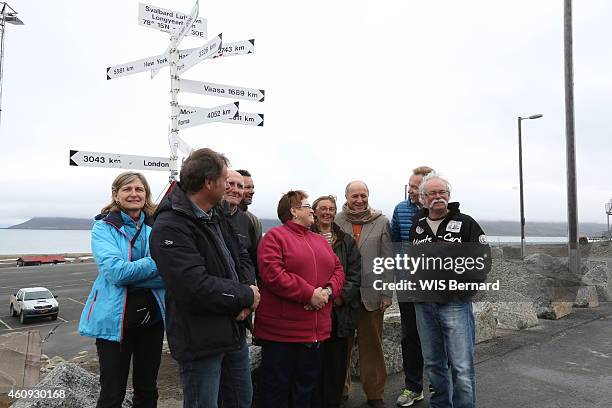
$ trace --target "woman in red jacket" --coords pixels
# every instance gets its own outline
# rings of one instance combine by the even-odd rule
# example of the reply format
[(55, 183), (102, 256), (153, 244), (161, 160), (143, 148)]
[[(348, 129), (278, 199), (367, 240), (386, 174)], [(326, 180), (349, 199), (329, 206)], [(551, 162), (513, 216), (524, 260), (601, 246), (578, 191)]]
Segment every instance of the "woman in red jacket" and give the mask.
[(259, 287), (261, 295), (261, 301), (255, 317), (255, 336), (262, 347), (261, 377), (262, 401), (264, 407), (309, 407), (312, 392), (319, 376), (321, 351), (321, 342), (329, 338), (331, 331), (331, 300), (340, 294), (344, 283), (344, 273), (340, 262), (325, 238), (309, 230), (314, 221), (313, 212), (305, 192), (298, 190), (286, 193), (279, 201), (277, 212), (283, 225), (270, 229), (262, 239), (258, 248), (258, 265), (260, 273)]

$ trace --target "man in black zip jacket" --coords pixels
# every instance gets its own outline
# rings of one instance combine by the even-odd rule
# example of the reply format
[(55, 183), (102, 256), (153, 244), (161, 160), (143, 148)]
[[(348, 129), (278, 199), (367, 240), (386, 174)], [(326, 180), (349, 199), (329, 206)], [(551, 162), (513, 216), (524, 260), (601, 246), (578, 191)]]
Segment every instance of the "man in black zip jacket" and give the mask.
[(166, 287), (166, 330), (171, 353), (179, 364), (185, 407), (217, 407), (218, 401), (225, 407), (250, 407), (252, 398), (249, 357), (246, 341), (245, 320), (258, 305), (260, 298), (248, 253), (239, 243), (231, 226), (219, 205), (226, 188), (228, 159), (210, 149), (200, 149), (193, 152), (183, 163), (180, 175), (180, 181), (162, 201), (157, 209), (151, 239), (151, 253)]
[[(433, 173), (424, 178), (419, 188), (424, 206), (420, 218), (416, 219), (409, 232), (409, 240), (413, 245), (407, 250), (414, 261), (421, 261), (419, 270), (413, 272), (413, 281), (420, 287), (419, 303), (415, 303), (415, 308), (424, 361), (425, 369), (435, 392), (430, 399), (431, 408), (475, 408), (475, 377), (474, 364), (475, 326), (471, 298), (482, 285), (491, 266), (491, 256), (485, 233), (473, 218), (459, 212), (459, 203), (450, 203), (450, 185), (446, 180)], [(453, 375), (449, 379), (449, 367)]]

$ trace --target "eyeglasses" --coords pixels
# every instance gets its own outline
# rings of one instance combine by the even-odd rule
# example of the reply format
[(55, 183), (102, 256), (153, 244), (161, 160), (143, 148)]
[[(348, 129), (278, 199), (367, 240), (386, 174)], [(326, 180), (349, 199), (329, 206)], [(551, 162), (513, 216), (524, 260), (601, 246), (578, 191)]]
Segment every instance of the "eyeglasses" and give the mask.
[(423, 194), (429, 197), (443, 196), (449, 194), (449, 191), (447, 190), (440, 190), (436, 191), (431, 191)]
[(335, 213), (337, 209), (334, 207), (328, 207), (321, 206), (317, 207), (317, 210), (320, 210), (322, 212), (330, 212)]
[(301, 208), (312, 209), (311, 205), (309, 204), (305, 204), (301, 205), (294, 208)]

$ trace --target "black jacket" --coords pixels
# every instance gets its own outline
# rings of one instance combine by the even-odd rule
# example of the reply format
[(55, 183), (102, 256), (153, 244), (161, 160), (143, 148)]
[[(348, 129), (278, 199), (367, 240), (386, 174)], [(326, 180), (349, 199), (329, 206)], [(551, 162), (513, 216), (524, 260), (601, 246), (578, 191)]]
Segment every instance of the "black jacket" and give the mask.
[[(345, 233), (335, 222), (332, 226), (334, 234), (337, 238), (332, 247), (334, 252), (339, 259), (343, 267), (345, 274), (345, 282), (342, 289), (341, 295), (345, 304), (341, 306), (334, 306), (332, 310), (332, 336), (337, 337), (345, 337), (352, 336), (357, 325), (357, 317), (360, 306), (361, 264), (361, 255), (357, 243), (351, 235)], [(320, 233), (320, 230), (315, 223), (311, 228), (312, 232)]]
[(248, 252), (255, 271), (255, 274), (258, 279), (257, 266), (257, 247), (259, 239), (256, 234), (255, 228), (250, 218), (247, 213), (239, 209), (238, 208), (234, 214), (230, 214), (228, 207), (226, 213), (228, 219), (232, 225), (239, 241)]
[[(414, 258), (441, 258), (450, 265), (453, 265), (451, 269), (441, 268), (440, 264), (431, 263), (432, 267), (425, 270), (419, 270), (411, 277), (416, 281), (426, 279), (435, 279), (447, 282), (451, 279), (460, 282), (484, 282), (491, 267), (491, 252), (484, 232), (477, 222), (471, 217), (460, 212), (458, 202), (448, 203), (448, 213), (439, 226), (435, 235), (427, 222), (428, 209), (423, 209), (415, 219), (409, 233), (409, 240), (412, 245), (408, 246), (407, 251), (408, 255)], [(467, 301), (478, 291), (470, 290), (459, 291), (437, 290), (426, 293), (417, 293), (421, 302), (425, 296), (429, 301), (444, 303), (451, 301)], [(467, 258), (472, 258), (476, 262), (465, 264)], [(470, 264), (470, 268), (465, 267)]]
[[(196, 217), (188, 198), (178, 183), (169, 195), (163, 199), (156, 212), (150, 245), (151, 253), (166, 287), (166, 324), (167, 336), (172, 356), (179, 361), (190, 361), (239, 348), (244, 331), (235, 319), (242, 309), (251, 306), (254, 299), (250, 284), (254, 284), (254, 275), (247, 251), (239, 245), (232, 228), (219, 206), (214, 209), (212, 219), (207, 222)], [(235, 263), (240, 283), (233, 276), (221, 249), (214, 237), (213, 223), (218, 223), (227, 246)]]

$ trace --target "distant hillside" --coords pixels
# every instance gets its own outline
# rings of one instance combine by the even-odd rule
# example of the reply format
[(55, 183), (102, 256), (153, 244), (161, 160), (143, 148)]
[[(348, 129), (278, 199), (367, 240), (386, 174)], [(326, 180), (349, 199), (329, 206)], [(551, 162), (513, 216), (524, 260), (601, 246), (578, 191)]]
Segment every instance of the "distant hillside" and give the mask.
[(277, 219), (260, 219), (262, 223), (263, 231), (264, 232), (265, 232), (272, 228), (281, 224), (281, 222)]
[[(525, 234), (529, 236), (535, 236), (550, 237), (555, 236), (562, 237), (567, 236), (567, 223), (563, 222), (527, 222), (525, 225)], [(520, 226), (519, 222), (509, 221), (479, 221), (479, 223), (488, 235), (505, 236), (520, 236)], [(607, 228), (607, 224), (591, 223), (579, 223), (579, 235), (594, 236), (600, 236)]]
[[(7, 227), (10, 229), (32, 229), (55, 230), (91, 230), (93, 223), (92, 219), (73, 218), (49, 217), (35, 217), (23, 223)], [(264, 232), (275, 226), (280, 225), (280, 221), (273, 219), (262, 219), (263, 230)]]
[[(35, 217), (23, 223), (8, 227), (11, 229), (34, 229), (57, 230), (89, 230), (92, 226), (92, 220), (88, 219), (72, 218), (46, 217)], [(562, 222), (531, 222), (526, 224), (526, 235), (547, 237), (558, 236), (567, 236), (567, 224)], [(520, 227), (518, 222), (510, 221), (479, 221), (479, 223), (488, 235), (501, 236), (520, 236)], [(596, 236), (600, 236), (607, 228), (607, 224), (591, 223), (581, 223), (579, 226), (579, 235)], [(274, 226), (280, 225), (279, 219), (261, 219), (264, 233)]]
[(90, 219), (73, 218), (51, 217), (35, 217), (23, 223), (11, 226), (9, 229), (31, 229), (54, 230), (88, 230), (92, 228), (93, 221)]

